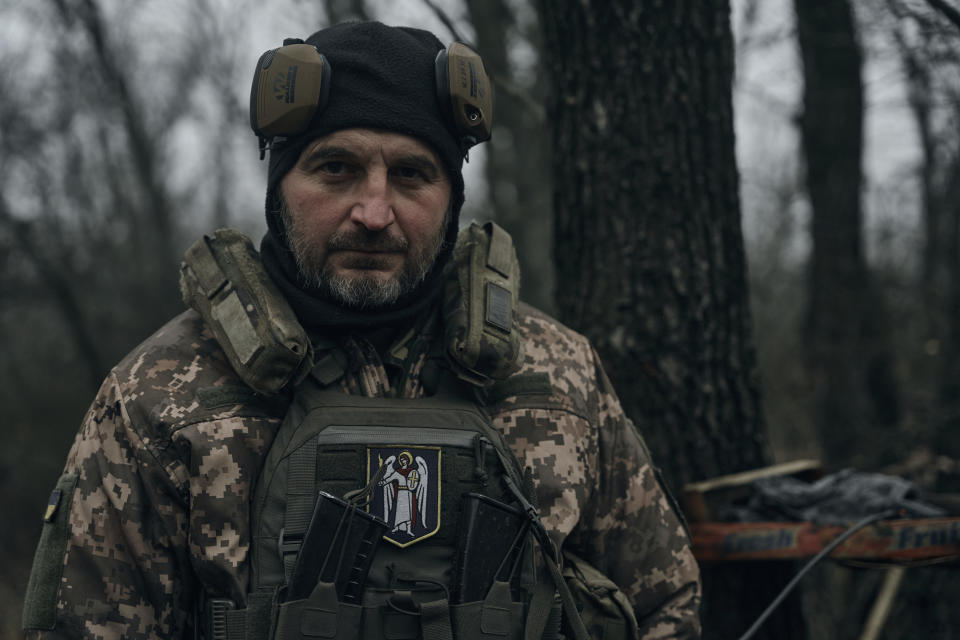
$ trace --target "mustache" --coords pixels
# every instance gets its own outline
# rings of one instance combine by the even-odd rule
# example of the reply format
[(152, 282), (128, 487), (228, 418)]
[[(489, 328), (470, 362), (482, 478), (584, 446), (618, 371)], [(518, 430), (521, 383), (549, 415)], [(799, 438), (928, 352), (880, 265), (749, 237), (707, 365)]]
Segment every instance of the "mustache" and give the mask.
[(339, 231), (333, 234), (327, 240), (326, 247), (328, 251), (361, 251), (384, 252), (406, 252), (409, 247), (409, 243), (405, 237), (393, 235), (387, 231), (368, 232), (364, 229)]

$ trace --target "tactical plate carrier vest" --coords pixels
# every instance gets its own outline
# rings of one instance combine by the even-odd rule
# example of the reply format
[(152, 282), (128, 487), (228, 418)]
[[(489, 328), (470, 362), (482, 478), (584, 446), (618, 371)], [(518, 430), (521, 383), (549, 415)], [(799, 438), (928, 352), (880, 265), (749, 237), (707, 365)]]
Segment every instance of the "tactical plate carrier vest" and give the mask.
[[(397, 400), (351, 396), (338, 391), (324, 391), (310, 380), (300, 388), (270, 450), (253, 501), (252, 589), (256, 600), (277, 602), (274, 637), (282, 640), (323, 637), (341, 640), (405, 640), (455, 638), (466, 640), (521, 640), (528, 600), (535, 584), (526, 516), (508, 487), (518, 488), (522, 482), (518, 466), (500, 436), (474, 404), (454, 394), (440, 393), (431, 398)], [(306, 590), (295, 593), (302, 572), (311, 576)], [(353, 494), (360, 501), (335, 500)], [(559, 610), (555, 612), (554, 627), (559, 630)]]
[(514, 372), (523, 356), (516, 333), (509, 330), (517, 308), (517, 261), (508, 235), (493, 224), (465, 229), (454, 253), (455, 276), (448, 279), (444, 310), (447, 350), (457, 376), (432, 397), (416, 399), (368, 398), (325, 389), (314, 369), (313, 350), (282, 297), (270, 283), (249, 240), (233, 231), (221, 231), (190, 248), (180, 274), (184, 300), (203, 315), (240, 377), (261, 394), (293, 389), (293, 400), (259, 473), (251, 508), (251, 585), (246, 609), (238, 610), (230, 600), (208, 600), (201, 627), (207, 639), (448, 640), (536, 640), (560, 636), (562, 607), (565, 634), (583, 640), (589, 637), (577, 609), (601, 590), (616, 592), (619, 602), (604, 595), (600, 607), (587, 603), (586, 611), (613, 610), (614, 616), (603, 613), (594, 635), (616, 640), (636, 638), (631, 609), (612, 583), (582, 578), (593, 568), (571, 557), (564, 575), (579, 585), (577, 603), (560, 572), (558, 554), (531, 502), (531, 480), (524, 477), (518, 461), (472, 396), (469, 385), (481, 385)]

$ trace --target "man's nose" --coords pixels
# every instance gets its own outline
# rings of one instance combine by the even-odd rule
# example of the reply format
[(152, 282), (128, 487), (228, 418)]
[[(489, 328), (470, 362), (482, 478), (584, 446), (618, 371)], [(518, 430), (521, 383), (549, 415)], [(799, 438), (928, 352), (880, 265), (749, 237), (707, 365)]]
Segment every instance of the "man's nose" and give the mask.
[(361, 186), (358, 199), (351, 209), (350, 216), (352, 221), (363, 226), (370, 231), (378, 231), (386, 228), (395, 222), (395, 215), (393, 207), (392, 192), (386, 171), (377, 169), (368, 173)]

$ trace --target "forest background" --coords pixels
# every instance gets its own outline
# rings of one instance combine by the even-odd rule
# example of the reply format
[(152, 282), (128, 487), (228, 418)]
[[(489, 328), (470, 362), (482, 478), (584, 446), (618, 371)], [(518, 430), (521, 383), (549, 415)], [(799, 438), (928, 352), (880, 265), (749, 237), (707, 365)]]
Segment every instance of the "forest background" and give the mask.
[[(557, 43), (564, 36), (554, 3), (522, 0), (427, 0), (398, 3), (351, 0), (255, 2), (218, 0), (5, 0), (0, 9), (0, 233), (0, 419), (5, 437), (0, 456), (0, 510), (8, 523), (0, 533), (0, 638), (18, 637), (19, 612), (42, 511), (84, 411), (111, 364), (181, 308), (176, 286), (178, 256), (204, 231), (234, 225), (257, 239), (263, 232), (263, 174), (246, 118), (250, 73), (260, 53), (310, 29), (359, 17), (428, 28), (445, 41), (458, 37), (476, 43), (497, 83), (495, 140), (471, 153), (464, 220), (494, 218), (512, 233), (520, 249), (526, 300), (570, 322), (565, 222), (552, 213), (565, 196), (555, 164), (573, 164), (555, 130)], [(852, 467), (902, 475), (929, 491), (960, 492), (960, 322), (960, 80), (960, 12), (947, 0), (819, 1), (735, 0), (723, 26), (737, 74), (713, 78), (732, 96), (739, 188), (728, 209), (746, 249), (750, 314), (738, 321), (751, 340), (745, 374), (758, 415), (755, 433), (733, 420), (724, 424), (726, 444), (746, 451), (758, 446), (762, 463), (817, 457), (832, 469)], [(882, 580), (881, 572), (828, 565), (811, 575), (793, 612), (793, 637), (855, 638)], [(957, 592), (955, 569), (911, 569), (882, 637), (949, 637), (960, 621), (944, 595)], [(672, 455), (669, 435), (645, 430), (672, 490), (729, 469), (684, 463)], [(641, 0), (609, 4), (668, 18), (698, 13), (692, 3)], [(612, 332), (598, 338), (579, 325), (615, 363), (614, 382), (637, 374), (614, 355), (618, 346), (641, 339)], [(646, 69), (663, 62), (655, 51), (630, 63)], [(728, 4), (704, 2), (726, 18)], [(709, 627), (705, 637), (732, 637)], [(747, 454), (733, 466), (753, 467)]]

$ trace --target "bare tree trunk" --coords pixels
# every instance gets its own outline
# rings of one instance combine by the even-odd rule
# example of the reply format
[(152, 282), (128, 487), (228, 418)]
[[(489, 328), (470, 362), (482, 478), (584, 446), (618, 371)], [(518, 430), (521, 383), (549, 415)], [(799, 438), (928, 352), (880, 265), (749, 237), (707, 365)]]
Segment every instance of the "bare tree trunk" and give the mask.
[[(940, 306), (944, 320), (942, 324), (938, 400), (938, 416), (932, 449), (939, 454), (960, 461), (960, 320), (960, 240), (960, 152), (955, 152), (955, 156), (951, 159), (946, 187), (942, 196), (943, 212), (942, 230), (945, 246), (942, 258), (946, 277)], [(936, 487), (941, 491), (957, 491), (957, 486)]]
[[(558, 308), (561, 319), (585, 334), (596, 344), (627, 412), (647, 440), (673, 491), (690, 481), (762, 466), (768, 462), (751, 327), (740, 217), (731, 99), (733, 51), (728, 2), (602, 0), (557, 2), (542, 0), (539, 5), (544, 34), (544, 56), (553, 85), (549, 119), (552, 124), (556, 263), (558, 278)], [(729, 638), (740, 635), (788, 578), (791, 566), (768, 564), (705, 569), (704, 637)], [(761, 631), (760, 638), (804, 638), (798, 601), (794, 598)]]
[(603, 355), (626, 403), (660, 460), (671, 460), (666, 475), (675, 489), (683, 482), (765, 464), (762, 416), (751, 341), (730, 104), (731, 52), (727, 4), (680, 3), (668, 9), (658, 2), (597, 2), (577, 11), (572, 3), (541, 3), (550, 69), (556, 88), (552, 101), (556, 265), (559, 277), (558, 308), (563, 319), (588, 335)]
[[(924, 10), (903, 0), (887, 0), (887, 9), (896, 19), (891, 29), (907, 82), (909, 104), (917, 129), (922, 153), (917, 172), (921, 186), (920, 207), (923, 234), (920, 261), (922, 265), (919, 284), (925, 318), (926, 354), (932, 365), (923, 369), (930, 377), (921, 383), (936, 399), (934, 415), (913, 430), (919, 432), (912, 445), (928, 447), (942, 455), (960, 458), (960, 381), (960, 324), (956, 320), (960, 309), (960, 152), (955, 133), (957, 118), (960, 114), (960, 92), (952, 81), (960, 65), (959, 12), (943, 1), (929, 0), (930, 9)], [(955, 486), (926, 487), (941, 491), (954, 491)]]
[[(917, 171), (920, 184), (920, 209), (923, 233), (923, 247), (920, 258), (921, 263), (919, 287), (923, 294), (924, 311), (928, 314), (927, 325), (931, 336), (940, 336), (942, 319), (935, 312), (940, 295), (940, 287), (943, 283), (942, 262), (944, 239), (940, 233), (942, 214), (936, 191), (936, 174), (938, 170), (937, 141), (932, 119), (934, 92), (930, 66), (932, 62), (923, 59), (924, 51), (929, 44), (929, 24), (912, 25), (900, 0), (886, 0), (887, 8), (896, 19), (892, 32), (906, 77), (908, 102), (917, 130), (922, 158)], [(914, 26), (918, 26), (922, 43), (920, 47), (908, 42), (906, 30)]]
[[(485, 170), (491, 206), (490, 216), (510, 232), (517, 245), (523, 284), (521, 291), (524, 299), (534, 305), (549, 312), (553, 312), (555, 279), (549, 241), (552, 221), (549, 208), (550, 178), (547, 156), (548, 138), (544, 121), (519, 96), (504, 90), (497, 90), (494, 137), (488, 148)], [(512, 13), (505, 0), (466, 0), (470, 19), (475, 28), (478, 48), (488, 72), (498, 81), (502, 81), (529, 93), (533, 100), (541, 101), (544, 91), (542, 74), (536, 74), (537, 81), (532, 87), (521, 87), (508, 60), (508, 33), (520, 35)], [(539, 55), (539, 33), (534, 33), (530, 44)]]
[(795, 1), (799, 39), (804, 71), (804, 111), (801, 127), (803, 149), (806, 161), (807, 189), (813, 211), (808, 310), (805, 325), (806, 363), (812, 387), (813, 412), (827, 463), (875, 465), (896, 450), (876, 430), (885, 428), (888, 435), (897, 427), (899, 416), (898, 390), (893, 378), (883, 325), (882, 305), (872, 289), (862, 250), (861, 173), (863, 98), (860, 52), (852, 10), (847, 0)]

